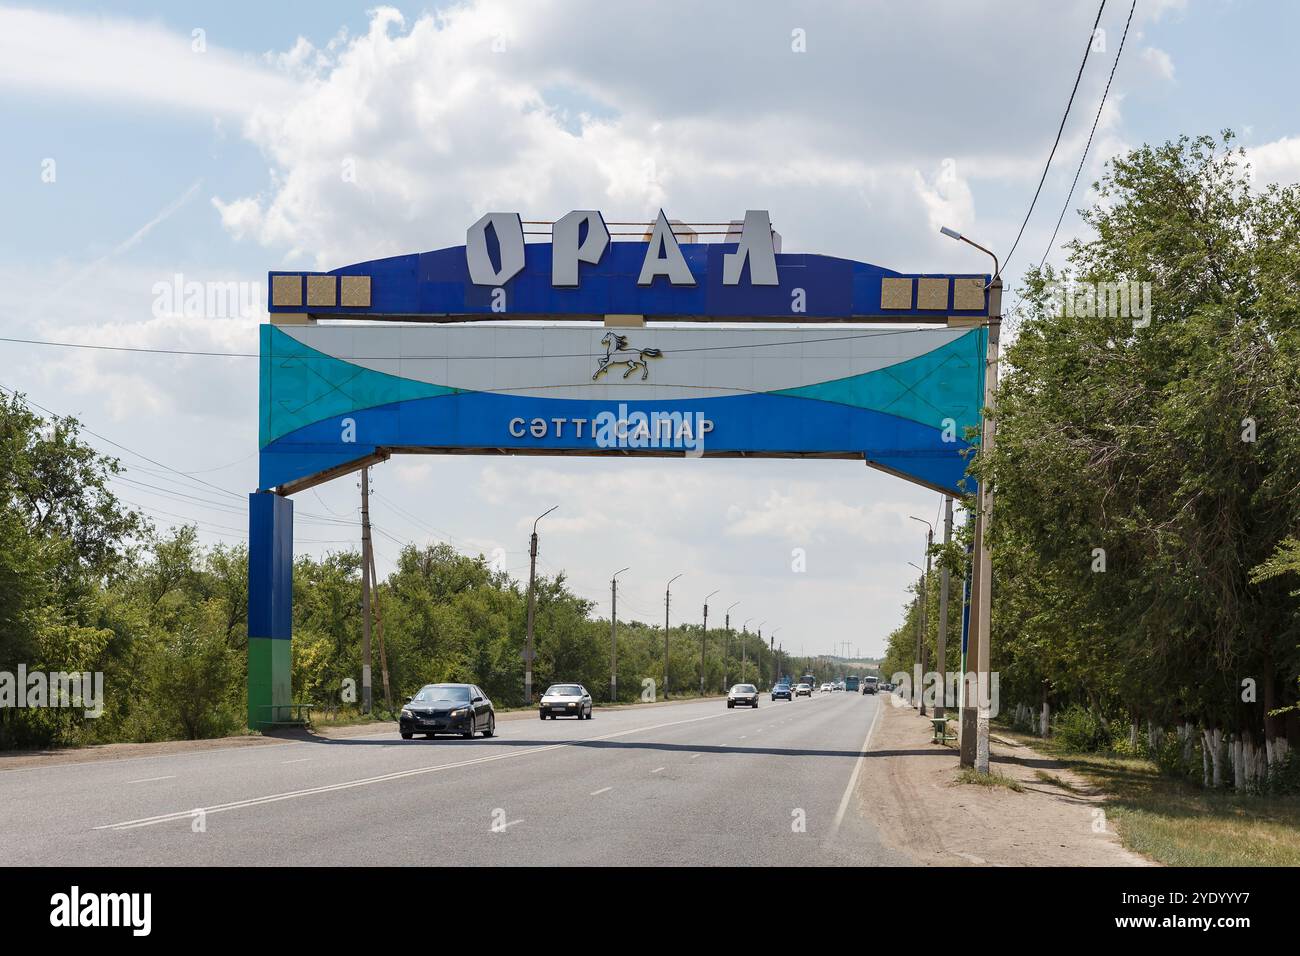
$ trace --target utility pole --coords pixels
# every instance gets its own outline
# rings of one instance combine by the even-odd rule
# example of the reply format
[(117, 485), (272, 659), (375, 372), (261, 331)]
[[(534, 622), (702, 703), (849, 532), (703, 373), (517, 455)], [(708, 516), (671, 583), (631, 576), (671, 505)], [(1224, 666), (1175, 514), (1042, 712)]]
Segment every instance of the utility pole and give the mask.
[(362, 713), (369, 715), (372, 711), (371, 638), (371, 602), (369, 557), (371, 548), (370, 527), (368, 502), (369, 498), (369, 470), (367, 466), (361, 472), (362, 558)]
[(925, 570), (913, 562), (907, 563), (922, 573), (916, 599), (917, 603), (917, 615), (915, 652), (913, 676), (913, 706), (917, 707), (920, 715), (925, 717), (926, 711), (922, 690), (923, 684), (923, 636), (925, 628), (924, 613), (924, 596), (926, 589)]
[(532, 701), (533, 664), (535, 659), (534, 636), (535, 606), (535, 569), (538, 546), (537, 524), (543, 518), (558, 508), (557, 504), (535, 519), (530, 539), (530, 568), (527, 609), (527, 629), (525, 655), (525, 673), (524, 700), (525, 706), (530, 706)]
[[(968, 626), (967, 657), (975, 661), (977, 707), (972, 707), (970, 688), (963, 695), (960, 746), (960, 764), (965, 767), (974, 766), (978, 772), (987, 773), (989, 768), (989, 730), (991, 590), (991, 551), (988, 545), (987, 526), (993, 511), (993, 492), (987, 474), (978, 482), (972, 569), (970, 622)], [(995, 253), (958, 232), (945, 226), (939, 231), (945, 236), (968, 244), (993, 258), (995, 270), (988, 286), (988, 317), (981, 424), (980, 463), (984, 464), (995, 451), (996, 420), (993, 414), (998, 380), (999, 348), (1003, 285), (1000, 275), (1000, 263)]]
[(370, 577), (374, 592), (374, 609), (376, 621), (379, 653), (381, 661), (381, 670), (386, 709), (391, 714), (393, 709), (384, 638), (384, 630), (382, 614), (379, 596), (379, 585), (377, 572), (375, 564), (374, 551), (372, 546), (369, 556)]
[[(728, 692), (729, 648), (729, 644), (731, 635), (730, 622), (730, 611), (741, 602), (736, 602), (727, 608), (725, 615), (725, 626), (726, 636), (724, 642), (723, 693)], [(743, 683), (743, 672), (741, 679)]]
[[(977, 658), (977, 696), (975, 770), (985, 774), (989, 772), (989, 733), (991, 682), (991, 591), (992, 579), (991, 556), (987, 527), (993, 512), (994, 489), (986, 476), (979, 482), (980, 506), (977, 515), (977, 559), (979, 568), (977, 601), (979, 638)], [(984, 397), (984, 406), (990, 412), (983, 417), (980, 457), (992, 456), (995, 450), (996, 422), (993, 412), (998, 379), (998, 373), (1002, 283), (999, 275), (995, 275), (990, 285), (989, 302), (989, 320)]]
[(708, 600), (719, 591), (715, 590), (706, 596), (703, 607), (703, 629), (701, 639), (700, 695), (703, 698), (705, 690), (705, 660), (707, 633), (708, 607)]
[[(935, 717), (946, 717), (946, 697), (948, 685), (946, 677), (946, 644), (948, 632), (950, 575), (946, 559), (941, 570), (936, 670), (940, 676), (941, 690), (935, 708)], [(953, 515), (953, 496), (944, 496), (944, 534), (945, 560), (947, 556), (947, 549), (951, 542)]]
[(611, 665), (610, 688), (610, 703), (617, 703), (617, 656), (616, 633), (617, 609), (617, 576), (630, 568), (624, 568), (614, 574), (611, 579)]
[(671, 584), (685, 573), (683, 572), (676, 575), (667, 582), (665, 596), (665, 620), (664, 641), (663, 694), (665, 700), (669, 700), (669, 617)]

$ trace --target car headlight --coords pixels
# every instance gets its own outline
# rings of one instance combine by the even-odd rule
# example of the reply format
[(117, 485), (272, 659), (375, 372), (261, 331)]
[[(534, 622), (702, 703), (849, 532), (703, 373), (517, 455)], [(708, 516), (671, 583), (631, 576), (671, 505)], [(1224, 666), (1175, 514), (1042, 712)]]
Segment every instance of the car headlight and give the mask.
[(403, 708), (401, 712), (401, 716), (407, 718), (414, 718), (414, 713), (408, 709)]
[(470, 712), (468, 708), (462, 708), (451, 712), (450, 717), (455, 718), (462, 717), (466, 715)]

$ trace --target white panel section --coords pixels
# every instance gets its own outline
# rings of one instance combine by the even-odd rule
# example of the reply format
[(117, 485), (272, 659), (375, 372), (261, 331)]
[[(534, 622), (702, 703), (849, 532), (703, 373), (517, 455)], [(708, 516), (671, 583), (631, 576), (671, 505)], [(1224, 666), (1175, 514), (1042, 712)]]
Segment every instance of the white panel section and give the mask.
[[(638, 328), (627, 329), (495, 324), (383, 325), (369, 322), (278, 328), (308, 347), (366, 368), (417, 381), (470, 390), (566, 399), (669, 400), (776, 391), (849, 377), (904, 362), (973, 332), (969, 329), (936, 327), (915, 330), (779, 327), (749, 329), (732, 327)], [(611, 331), (626, 337), (627, 347), (616, 351), (608, 368), (593, 380), (607, 353), (601, 339)], [(659, 358), (641, 351), (655, 349), (663, 353)]]

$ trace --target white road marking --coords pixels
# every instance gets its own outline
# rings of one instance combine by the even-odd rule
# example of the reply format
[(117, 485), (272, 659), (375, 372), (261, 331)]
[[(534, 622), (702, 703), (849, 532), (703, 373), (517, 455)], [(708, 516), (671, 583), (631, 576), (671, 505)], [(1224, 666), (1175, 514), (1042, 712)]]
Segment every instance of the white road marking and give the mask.
[(693, 755), (690, 759), (694, 760), (698, 758), (703, 755), (701, 753), (697, 753)]
[[(654, 730), (712, 719), (725, 715), (725, 711), (706, 715), (626, 730), (595, 737), (475, 758), (427, 767), (395, 772), (328, 785), (246, 799), (208, 807), (200, 808), (206, 815), (319, 794), (327, 793), (507, 759), (512, 759), (574, 746), (591, 741), (602, 741)], [(190, 819), (195, 816), (195, 809), (181, 811), (97, 826), (91, 829), (124, 830)]]
[(526, 821), (522, 819), (511, 821), (502, 824), (496, 828), (495, 832), (504, 832), (507, 828)]
[(875, 714), (862, 744), (859, 756), (840, 802), (833, 824), (823, 845), (825, 847), (829, 846), (837, 833), (845, 814), (869, 748), (870, 741), (880, 717), (881, 707), (878, 703)]
[(599, 795), (612, 790), (612, 787), (608, 786), (592, 792), (589, 795), (594, 796)]
[(174, 779), (176, 775), (168, 775), (162, 776), (148, 778), (144, 778), (128, 781), (129, 784), (152, 782), (169, 779)]
[(661, 772), (666, 768), (662, 766), (659, 767), (651, 771), (652, 774)]
[(300, 758), (295, 760), (282, 761), (282, 764), (292, 764), (302, 762), (307, 762), (312, 758)]

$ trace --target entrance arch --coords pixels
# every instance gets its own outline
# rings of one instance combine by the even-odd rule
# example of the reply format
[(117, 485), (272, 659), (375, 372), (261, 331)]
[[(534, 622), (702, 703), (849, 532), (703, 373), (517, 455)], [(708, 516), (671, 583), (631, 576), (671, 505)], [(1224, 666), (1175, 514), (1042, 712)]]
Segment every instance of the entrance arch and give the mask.
[[(259, 489), (250, 496), (248, 716), (250, 730), (274, 725), (289, 711), (294, 493), (399, 454), (494, 454), (828, 458), (853, 459), (945, 494), (966, 493), (966, 459), (981, 421), (990, 302), (990, 276), (899, 273), (866, 263), (821, 255), (779, 253), (765, 213), (748, 213), (744, 223), (677, 225), (609, 223), (589, 212), (553, 242), (522, 242), (525, 223), (513, 214), (490, 214), (471, 227), (468, 245), (366, 262), (327, 272), (270, 272), (270, 318), (260, 337)], [(646, 241), (595, 242), (594, 233), (634, 225)], [(696, 237), (709, 226), (726, 226), (725, 242), (678, 242), (676, 235)]]

